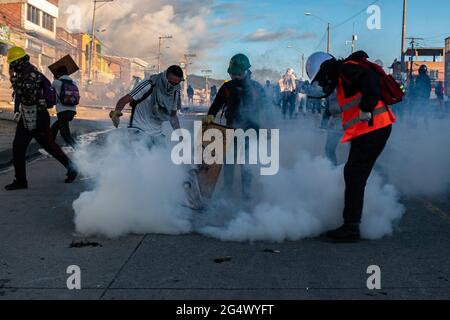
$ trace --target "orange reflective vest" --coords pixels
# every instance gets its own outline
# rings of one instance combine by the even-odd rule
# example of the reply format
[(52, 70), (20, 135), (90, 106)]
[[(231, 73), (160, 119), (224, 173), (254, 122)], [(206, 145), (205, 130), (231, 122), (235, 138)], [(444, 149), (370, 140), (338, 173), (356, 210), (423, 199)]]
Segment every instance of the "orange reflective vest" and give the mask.
[[(396, 119), (391, 109), (383, 101), (379, 100), (373, 112), (373, 117), (371, 123), (360, 120), (360, 110), (359, 106), (362, 99), (362, 93), (358, 92), (353, 96), (346, 98), (341, 78), (339, 77), (337, 89), (337, 98), (342, 114), (342, 120), (344, 131), (344, 136), (341, 141), (341, 143), (345, 143), (365, 134), (388, 126), (394, 123)], [(357, 64), (357, 62), (349, 61), (345, 63)]]

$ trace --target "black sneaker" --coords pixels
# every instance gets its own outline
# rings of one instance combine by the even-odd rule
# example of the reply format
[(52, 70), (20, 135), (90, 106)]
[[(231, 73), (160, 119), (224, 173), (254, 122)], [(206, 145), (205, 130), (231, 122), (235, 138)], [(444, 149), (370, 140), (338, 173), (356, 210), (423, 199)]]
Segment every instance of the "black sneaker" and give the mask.
[(6, 186), (5, 185), (5, 190), (10, 191), (16, 190), (27, 189), (28, 187), (28, 185), (26, 181), (22, 182), (17, 180), (14, 180), (13, 183)]
[(73, 183), (78, 175), (78, 172), (74, 169), (69, 169), (68, 174), (67, 172), (67, 177), (65, 181), (66, 185), (67, 184)]
[(326, 237), (330, 240), (334, 242), (347, 243), (357, 242), (362, 239), (360, 237), (359, 225), (348, 225), (344, 224), (344, 225), (337, 229), (330, 231), (326, 233)]

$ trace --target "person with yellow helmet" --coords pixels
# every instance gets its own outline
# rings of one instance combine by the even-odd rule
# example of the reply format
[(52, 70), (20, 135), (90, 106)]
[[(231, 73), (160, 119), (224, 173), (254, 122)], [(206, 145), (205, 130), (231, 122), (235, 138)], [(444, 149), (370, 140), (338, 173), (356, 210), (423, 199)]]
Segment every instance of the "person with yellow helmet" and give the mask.
[(48, 80), (30, 62), (30, 58), (23, 48), (17, 47), (11, 47), (7, 54), (7, 61), (9, 64), (11, 81), (16, 103), (18, 115), (18, 122), (13, 143), (13, 162), (15, 170), (15, 179), (12, 184), (6, 186), (5, 189), (9, 191), (28, 188), (28, 184), (26, 176), (26, 152), (29, 144), (33, 138), (50, 154), (56, 159), (68, 170), (67, 174), (66, 183), (72, 183), (76, 178), (78, 173), (74, 165), (52, 138), (50, 127), (50, 117), (47, 108), (49, 107), (47, 98), (45, 92), (47, 83), (51, 86)]

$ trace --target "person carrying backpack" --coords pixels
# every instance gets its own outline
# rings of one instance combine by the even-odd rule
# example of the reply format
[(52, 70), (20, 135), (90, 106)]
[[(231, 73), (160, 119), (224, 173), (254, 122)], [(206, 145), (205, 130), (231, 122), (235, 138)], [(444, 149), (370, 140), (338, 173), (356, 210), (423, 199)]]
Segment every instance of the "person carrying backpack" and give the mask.
[(69, 77), (67, 68), (64, 66), (60, 66), (55, 73), (55, 79), (52, 85), (55, 89), (57, 96), (56, 110), (57, 112), (57, 121), (53, 124), (51, 128), (53, 139), (56, 139), (58, 132), (60, 133), (66, 143), (73, 148), (75, 148), (76, 144), (71, 134), (69, 123), (73, 120), (76, 114), (76, 106), (79, 104), (80, 96), (78, 88), (73, 80)]
[(368, 61), (368, 55), (362, 51), (358, 51), (344, 60), (338, 60), (328, 53), (317, 52), (309, 57), (306, 68), (317, 98), (329, 97), (336, 90), (338, 104), (341, 110), (344, 133), (341, 143), (350, 142), (351, 146), (349, 157), (344, 169), (345, 185), (345, 205), (343, 214), (344, 223), (341, 227), (326, 234), (329, 239), (338, 242), (354, 242), (360, 239), (360, 225), (363, 209), (365, 186), (377, 159), (385, 147), (391, 133), (392, 125), (396, 119), (389, 106), (401, 101), (403, 93), (395, 79), (387, 75), (380, 66)]
[(13, 143), (13, 162), (15, 170), (15, 179), (13, 183), (4, 188), (9, 191), (28, 188), (28, 184), (26, 176), (26, 152), (29, 144), (33, 138), (51, 155), (61, 163), (67, 170), (67, 177), (64, 183), (72, 183), (76, 178), (78, 173), (74, 165), (52, 138), (50, 128), (50, 117), (47, 109), (52, 107), (56, 101), (55, 92), (47, 78), (38, 71), (30, 62), (30, 58), (22, 48), (18, 47), (13, 47), (8, 51), (7, 60), (9, 64), (12, 87), (14, 91), (15, 101), (18, 108), (16, 118), (18, 122)]

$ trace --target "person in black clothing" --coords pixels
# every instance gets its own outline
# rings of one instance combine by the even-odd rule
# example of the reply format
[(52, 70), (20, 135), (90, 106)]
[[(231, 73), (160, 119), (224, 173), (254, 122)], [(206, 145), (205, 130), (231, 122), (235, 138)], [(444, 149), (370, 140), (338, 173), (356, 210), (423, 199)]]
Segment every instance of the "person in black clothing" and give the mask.
[[(317, 89), (316, 96), (325, 97), (329, 96), (337, 87), (343, 89), (342, 97), (338, 95), (338, 101), (342, 110), (344, 110), (344, 104), (342, 100), (354, 98), (350, 105), (352, 112), (357, 111), (353, 108), (358, 108), (359, 117), (351, 120), (358, 120), (351, 126), (346, 128), (343, 141), (351, 141), (351, 149), (344, 170), (345, 183), (346, 187), (345, 192), (344, 225), (337, 229), (326, 233), (327, 237), (334, 241), (341, 242), (352, 242), (360, 239), (360, 232), (359, 227), (362, 215), (364, 199), (365, 186), (377, 159), (383, 150), (390, 136), (393, 122), (395, 118), (388, 108), (380, 106), (381, 95), (380, 76), (376, 71), (357, 61), (368, 59), (368, 55), (360, 50), (344, 60), (338, 60), (326, 53), (315, 53), (308, 59), (307, 68), (308, 74)], [(357, 94), (361, 94), (359, 102)], [(380, 110), (387, 110), (381, 114)], [(343, 124), (345, 129), (344, 117)], [(342, 83), (341, 87), (337, 86)]]
[(19, 117), (13, 144), (13, 162), (15, 170), (15, 179), (13, 183), (4, 188), (9, 191), (28, 188), (28, 184), (26, 176), (26, 152), (29, 144), (33, 138), (51, 155), (61, 163), (64, 167), (68, 169), (66, 183), (71, 183), (77, 178), (77, 172), (74, 165), (54, 141), (51, 134), (50, 127), (50, 118), (47, 108), (47, 104), (43, 94), (44, 76), (29, 62), (30, 58), (21, 48), (13, 47), (8, 54), (8, 61), (10, 64), (10, 70), (11, 80), (16, 100), (16, 104), (19, 108)]
[[(265, 97), (264, 88), (257, 82), (251, 79), (250, 63), (247, 57), (242, 54), (237, 54), (231, 60), (228, 72), (232, 80), (224, 84), (219, 90), (216, 97), (209, 110), (208, 115), (204, 122), (208, 123), (212, 122), (219, 111), (224, 110), (227, 127), (246, 130), (251, 129), (259, 130), (261, 122), (262, 113), (269, 109), (266, 106), (267, 101)], [(249, 200), (251, 192), (252, 178), (249, 166), (245, 165), (241, 165), (241, 175), (242, 193), (244, 200)], [(231, 193), (234, 177), (235, 165), (227, 164), (224, 168), (225, 188)], [(237, 154), (237, 146), (235, 142), (235, 157)], [(246, 143), (246, 154), (248, 151), (248, 143)]]
[(191, 107), (193, 104), (194, 90), (190, 84), (187, 89), (188, 103)]

